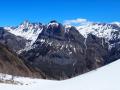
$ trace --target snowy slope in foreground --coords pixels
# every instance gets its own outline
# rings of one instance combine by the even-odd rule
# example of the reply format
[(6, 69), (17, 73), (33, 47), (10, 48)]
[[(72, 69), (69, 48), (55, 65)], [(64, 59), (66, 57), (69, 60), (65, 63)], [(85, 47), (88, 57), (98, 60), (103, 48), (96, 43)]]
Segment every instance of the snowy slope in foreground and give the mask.
[(28, 83), (28, 85), (14, 85), (4, 84), (0, 84), (0, 90), (28, 90), (26, 89), (33, 90), (120, 90), (120, 69), (119, 71), (120, 65), (120, 60), (116, 61), (108, 65), (96, 70), (90, 72), (86, 74), (81, 75), (77, 77), (67, 80), (62, 81), (58, 81), (42, 80), (38, 79), (18, 78), (15, 80), (19, 79), (18, 80), (25, 83)]

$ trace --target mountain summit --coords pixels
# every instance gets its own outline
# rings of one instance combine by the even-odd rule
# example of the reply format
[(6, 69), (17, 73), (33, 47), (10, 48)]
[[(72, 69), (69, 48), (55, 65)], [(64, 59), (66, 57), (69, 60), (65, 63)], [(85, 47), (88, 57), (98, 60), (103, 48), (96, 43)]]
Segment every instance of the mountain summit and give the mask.
[[(49, 24), (44, 25), (40, 23), (31, 23), (27, 21), (16, 27), (4, 27), (5, 31), (6, 32), (10, 34), (8, 35), (14, 35), (13, 39), (14, 38), (18, 38), (18, 36), (22, 41), (24, 38), (24, 47), (21, 47), (22, 43), (21, 45), (17, 44), (15, 45), (20, 47), (17, 51), (13, 46), (12, 48), (18, 55), (24, 59), (25, 63), (30, 66), (34, 68), (37, 72), (41, 72), (41, 71), (47, 76), (43, 78), (62, 79), (71, 78), (71, 77), (84, 73), (102, 66), (107, 64), (120, 58), (120, 53), (119, 55), (120, 49), (120, 27), (118, 24), (96, 23), (90, 23), (86, 25), (82, 25), (75, 27), (77, 26), (64, 25), (54, 20), (48, 23)], [(6, 41), (4, 34), (0, 34), (4, 36), (4, 41)], [(9, 44), (6, 45), (11, 48)], [(18, 39), (14, 40), (18, 41)]]

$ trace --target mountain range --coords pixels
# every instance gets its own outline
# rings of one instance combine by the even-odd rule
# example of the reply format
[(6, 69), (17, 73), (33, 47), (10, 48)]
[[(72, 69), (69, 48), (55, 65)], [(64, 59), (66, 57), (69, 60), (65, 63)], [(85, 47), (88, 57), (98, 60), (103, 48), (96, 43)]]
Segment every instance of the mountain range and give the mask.
[[(5, 72), (8, 71), (15, 71), (13, 75), (24, 76), (38, 77), (46, 79), (56, 79), (58, 80), (70, 78), (90, 71), (93, 70), (110, 63), (118, 59), (120, 59), (120, 24), (118, 23), (111, 23), (113, 24), (105, 23), (91, 23), (84, 25), (76, 26), (68, 25), (64, 25), (54, 20), (47, 24), (37, 23), (33, 23), (26, 21), (25, 21), (21, 24), (19, 26), (13, 27), (0, 27), (0, 65), (1, 69), (0, 71), (3, 73), (11, 74), (11, 72)], [(15, 60), (10, 57), (11, 58), (7, 58), (9, 55), (15, 58), (17, 58), (15, 62), (17, 63), (13, 63), (14, 61)], [(10, 60), (9, 65), (6, 64), (9, 63), (5, 60)], [(6, 49), (8, 54), (3, 54), (1, 53), (6, 53)], [(1, 70), (4, 68), (6, 68), (5, 70)], [(5, 48), (4, 51), (1, 49)], [(20, 68), (17, 67), (19, 65)], [(15, 70), (15, 68), (17, 69), (17, 71)], [(20, 72), (20, 74), (17, 73)], [(30, 75), (28, 73), (29, 71)]]

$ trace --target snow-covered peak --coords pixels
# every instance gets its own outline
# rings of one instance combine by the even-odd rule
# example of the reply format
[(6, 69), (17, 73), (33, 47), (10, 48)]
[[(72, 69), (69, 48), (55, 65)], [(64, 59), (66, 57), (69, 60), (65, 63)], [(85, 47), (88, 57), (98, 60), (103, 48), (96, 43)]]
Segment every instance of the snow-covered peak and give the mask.
[(56, 21), (55, 20), (51, 21), (48, 25), (49, 28), (49, 26), (53, 26), (54, 28), (54, 26), (57, 27), (58, 27), (59, 23)]
[(23, 22), (20, 26), (24, 27), (25, 28), (29, 27), (30, 22), (26, 20), (26, 21)]
[(49, 23), (48, 26), (52, 25), (53, 26), (58, 26), (59, 24), (54, 22), (53, 23)]
[(72, 27), (71, 25), (65, 25), (65, 28), (68, 29)]
[(80, 26), (76, 27), (79, 31), (84, 37), (88, 37), (86, 36), (90, 33), (98, 37), (107, 38), (105, 39), (111, 40), (113, 38), (112, 33), (112, 32), (119, 31), (117, 29), (113, 29), (113, 28), (112, 24), (100, 23), (91, 23), (93, 24), (83, 25), (85, 26)]
[(32, 43), (36, 40), (38, 36), (41, 32), (43, 29), (43, 28), (42, 24), (38, 23), (31, 23), (27, 21), (24, 21), (22, 24), (15, 28), (9, 27), (5, 27), (5, 29), (9, 31), (11, 33), (17, 35), (15, 36), (20, 36), (26, 38), (27, 40), (31, 40), (32, 42)]
[[(88, 34), (92, 34), (100, 38), (104, 38), (106, 43), (110, 44), (109, 45), (109, 50), (112, 50), (110, 49), (116, 45), (116, 43), (120, 43), (119, 41), (120, 37), (120, 26), (119, 26), (115, 24), (98, 23), (90, 23), (92, 24), (80, 26), (76, 27), (80, 33), (81, 34), (86, 38), (87, 38)], [(111, 43), (111, 41), (113, 42), (115, 43)]]
[[(90, 23), (79, 25), (81, 26), (76, 26), (76, 27), (81, 34), (86, 38), (87, 38), (87, 35), (91, 33), (92, 34), (96, 36), (101, 38), (105, 38), (106, 40), (107, 41), (115, 39), (116, 37), (119, 38), (120, 38), (120, 34), (112, 33), (115, 32), (120, 32), (120, 24), (119, 22), (111, 23), (113, 24), (103, 23), (96, 23), (90, 22)], [(5, 27), (5, 29), (14, 34), (18, 36), (20, 36), (32, 41), (32, 43), (35, 42), (35, 41), (40, 33), (42, 32), (43, 28), (44, 25), (43, 25), (39, 23), (31, 23), (27, 21), (24, 21), (22, 24), (17, 27)], [(56, 21), (54, 20), (52, 21), (46, 25), (48, 27), (46, 28), (51, 28), (58, 27), (60, 24)], [(68, 24), (68, 25), (63, 26), (65, 27), (65, 30), (69, 30), (72, 26)]]

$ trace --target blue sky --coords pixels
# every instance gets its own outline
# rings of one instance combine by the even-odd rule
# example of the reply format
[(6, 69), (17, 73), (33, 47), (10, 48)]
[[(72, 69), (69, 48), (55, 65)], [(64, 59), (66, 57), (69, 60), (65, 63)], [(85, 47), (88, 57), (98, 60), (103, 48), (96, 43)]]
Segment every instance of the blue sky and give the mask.
[(90, 20), (88, 21), (103, 22), (107, 22), (120, 21), (120, 0), (0, 0), (0, 26), (13, 25), (17, 25), (25, 20), (28, 20), (34, 22), (39, 22), (48, 23), (49, 21), (54, 19), (60, 22), (63, 22), (64, 20), (68, 20), (80, 18), (84, 18)]

